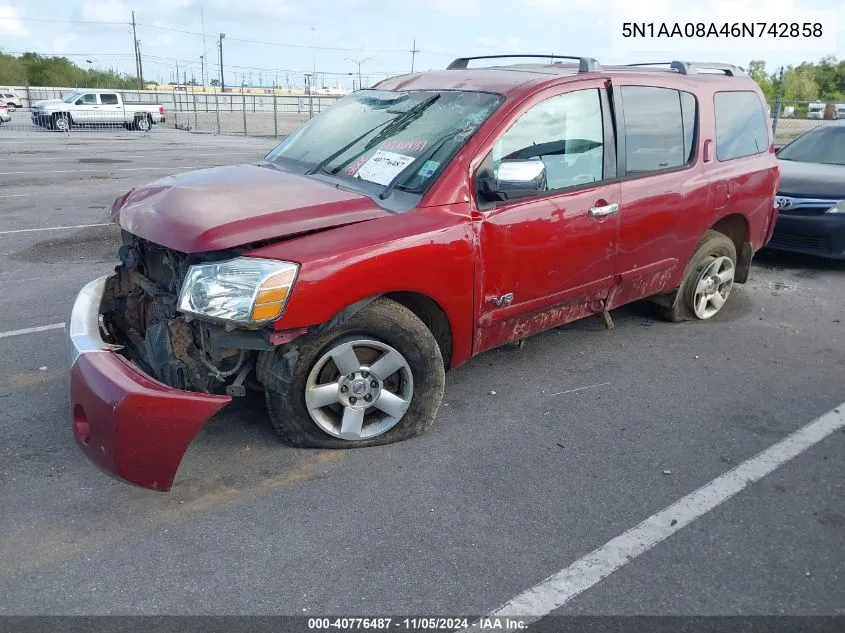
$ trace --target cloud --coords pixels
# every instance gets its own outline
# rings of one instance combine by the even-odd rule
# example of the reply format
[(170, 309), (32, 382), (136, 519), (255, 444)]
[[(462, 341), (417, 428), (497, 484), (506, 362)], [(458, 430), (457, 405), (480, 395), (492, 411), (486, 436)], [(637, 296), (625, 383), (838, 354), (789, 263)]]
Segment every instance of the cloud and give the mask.
[(72, 44), (76, 41), (77, 37), (74, 33), (68, 32), (62, 32), (55, 37), (52, 42), (52, 51), (63, 53), (69, 51)]
[(110, 22), (129, 22), (131, 18), (132, 9), (121, 0), (85, 0), (81, 9), (81, 15), (83, 20)]
[(18, 8), (10, 6), (0, 5), (0, 35), (15, 37), (25, 37), (31, 34), (24, 24), (21, 18), (21, 14)]

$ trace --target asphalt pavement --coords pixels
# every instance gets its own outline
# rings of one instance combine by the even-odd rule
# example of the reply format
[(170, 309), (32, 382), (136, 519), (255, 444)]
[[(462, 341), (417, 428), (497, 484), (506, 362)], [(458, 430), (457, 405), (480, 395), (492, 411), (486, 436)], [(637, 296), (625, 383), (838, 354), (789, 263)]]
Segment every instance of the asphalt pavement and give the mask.
[[(613, 330), (591, 318), (533, 337), (522, 348), (506, 347), (483, 354), (448, 374), (444, 407), (433, 429), (422, 437), (389, 446), (343, 452), (289, 448), (273, 434), (259, 398), (242, 399), (213, 419), (192, 444), (169, 494), (136, 489), (108, 478), (86, 460), (71, 439), (64, 321), (79, 287), (114, 268), (118, 235), (107, 223), (107, 207), (126, 189), (172, 172), (261, 159), (275, 141), (194, 134), (162, 128), (147, 136), (129, 132), (0, 133), (0, 298), (0, 614), (384, 614), (481, 615), (497, 608), (843, 403), (845, 391), (845, 265), (763, 253), (754, 264), (748, 284), (737, 286), (722, 313), (709, 322), (672, 324), (658, 320), (648, 303), (615, 310)], [(845, 614), (845, 433), (839, 428), (789, 460), (554, 609), (554, 614), (775, 615)], [(17, 333), (52, 324), (55, 329)]]

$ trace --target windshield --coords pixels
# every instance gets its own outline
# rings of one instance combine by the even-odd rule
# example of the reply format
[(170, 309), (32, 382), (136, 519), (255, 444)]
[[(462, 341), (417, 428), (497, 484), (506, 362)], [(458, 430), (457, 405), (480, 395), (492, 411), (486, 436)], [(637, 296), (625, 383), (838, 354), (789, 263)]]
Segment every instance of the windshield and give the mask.
[(287, 164), (306, 169), (308, 173), (323, 173), (375, 183), (387, 187), (421, 194), (432, 183), (455, 153), (501, 103), (502, 96), (488, 93), (464, 91), (400, 91), (361, 90), (347, 96), (313, 119), (276, 147), (265, 159), (273, 163)]
[(845, 165), (845, 126), (835, 125), (827, 125), (808, 132), (780, 150), (777, 155), (779, 159), (784, 160), (803, 162)]

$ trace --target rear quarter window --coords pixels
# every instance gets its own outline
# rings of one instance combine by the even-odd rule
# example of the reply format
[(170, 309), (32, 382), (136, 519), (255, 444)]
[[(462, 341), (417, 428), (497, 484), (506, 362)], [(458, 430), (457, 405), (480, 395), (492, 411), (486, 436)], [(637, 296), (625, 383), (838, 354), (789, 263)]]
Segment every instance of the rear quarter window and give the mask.
[(716, 156), (720, 162), (767, 152), (769, 148), (769, 137), (763, 105), (758, 95), (752, 91), (734, 91), (732, 92), (718, 92), (714, 94), (716, 141)]

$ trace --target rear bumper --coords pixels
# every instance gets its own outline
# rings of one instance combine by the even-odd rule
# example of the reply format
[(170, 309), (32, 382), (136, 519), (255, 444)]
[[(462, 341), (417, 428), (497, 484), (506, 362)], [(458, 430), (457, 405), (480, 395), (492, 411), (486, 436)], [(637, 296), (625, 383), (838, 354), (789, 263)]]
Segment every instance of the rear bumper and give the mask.
[(75, 301), (68, 327), (71, 368), (70, 390), (74, 438), (81, 449), (90, 460), (107, 473), (127, 483), (159, 491), (166, 491), (170, 489), (181, 461), (191, 441), (203, 425), (224, 406), (231, 401), (231, 397), (182, 391), (165, 386), (142, 372), (126, 359), (113, 351), (114, 347), (101, 339), (99, 324), (99, 309), (108, 276), (90, 282), (81, 290)]
[(840, 260), (845, 260), (845, 214), (807, 215), (808, 216), (788, 215), (781, 213), (778, 217), (772, 237), (766, 247), (772, 250), (786, 251)]

